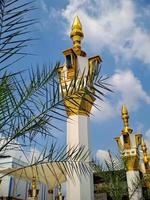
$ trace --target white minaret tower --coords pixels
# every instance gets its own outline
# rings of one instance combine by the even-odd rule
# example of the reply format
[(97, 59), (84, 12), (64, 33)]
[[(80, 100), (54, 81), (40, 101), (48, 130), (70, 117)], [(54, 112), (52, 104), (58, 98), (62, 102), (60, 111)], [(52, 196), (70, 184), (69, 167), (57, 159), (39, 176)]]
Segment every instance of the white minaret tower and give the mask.
[(141, 139), (142, 135), (140, 134), (135, 134), (131, 133), (134, 131), (130, 128), (129, 129), (129, 124), (128, 122), (129, 118), (128, 111), (125, 105), (123, 105), (122, 108), (122, 117), (124, 125), (124, 127), (121, 133), (121, 135), (120, 137), (116, 137), (115, 139), (122, 153), (122, 157), (125, 162), (126, 168), (126, 173), (128, 189), (129, 197), (130, 200), (141, 200), (142, 198), (142, 188), (140, 184), (140, 170), (139, 155), (138, 148), (141, 143)]
[[(68, 117), (67, 124), (67, 144), (70, 148), (78, 145), (83, 146), (90, 151), (90, 135), (89, 130), (90, 118), (90, 114), (92, 106), (95, 100), (94, 95), (95, 91), (91, 91), (90, 87), (93, 83), (94, 77), (99, 64), (101, 61), (101, 57), (97, 56), (90, 58), (88, 58), (85, 52), (81, 48), (81, 41), (84, 36), (81, 23), (78, 17), (76, 16), (73, 23), (72, 27), (72, 31), (70, 36), (73, 41), (73, 48), (68, 49), (63, 52), (65, 59), (65, 64), (59, 68), (59, 72), (60, 82), (62, 90), (62, 95), (66, 97), (69, 96), (68, 101), (67, 98), (64, 102), (66, 109)], [(89, 176), (83, 176), (79, 177), (74, 173), (74, 180), (68, 178), (67, 183), (67, 200), (94, 200), (93, 181), (93, 175)], [(77, 93), (73, 94), (71, 93), (73, 87), (69, 87), (72, 81), (76, 83), (74, 88), (81, 88), (77, 89)], [(91, 161), (91, 157), (89, 155), (86, 161), (87, 162)], [(72, 97), (72, 99), (69, 98)]]

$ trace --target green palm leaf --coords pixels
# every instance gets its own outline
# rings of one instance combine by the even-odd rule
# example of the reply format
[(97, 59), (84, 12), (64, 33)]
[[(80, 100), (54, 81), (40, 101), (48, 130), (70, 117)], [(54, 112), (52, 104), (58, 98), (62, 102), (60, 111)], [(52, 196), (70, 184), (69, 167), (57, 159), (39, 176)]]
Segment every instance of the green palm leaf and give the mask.
[(29, 35), (30, 29), (29, 31), (29, 27), (35, 23), (35, 19), (28, 19), (28, 15), (31, 11), (35, 9), (33, 5), (33, 1), (29, 1), (28, 3), (24, 3), (23, 1), (13, 0), (0, 0), (0, 71), (13, 64), (23, 57), (29, 53), (27, 53), (22, 50), (27, 47), (29, 43), (32, 39)]

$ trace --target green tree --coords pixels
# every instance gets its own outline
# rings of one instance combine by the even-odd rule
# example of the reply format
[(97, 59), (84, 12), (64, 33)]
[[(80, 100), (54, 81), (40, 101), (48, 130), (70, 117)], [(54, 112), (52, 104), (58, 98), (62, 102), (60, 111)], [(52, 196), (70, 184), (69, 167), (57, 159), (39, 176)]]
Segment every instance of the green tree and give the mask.
[(140, 200), (145, 199), (149, 199), (149, 190), (146, 185), (149, 184), (150, 180), (150, 176), (147, 174), (142, 174), (142, 171), (141, 173), (140, 180), (138, 177), (134, 180), (133, 181), (134, 189), (130, 197), (129, 198), (128, 189), (129, 189), (127, 184), (126, 173), (126, 164), (125, 160), (122, 159), (122, 157), (118, 156), (113, 157), (110, 151), (108, 151), (109, 156), (107, 160), (103, 161), (105, 162), (103, 163), (96, 164), (96, 175), (103, 179), (103, 185), (101, 189), (102, 191), (107, 193), (109, 197), (113, 200), (127, 200), (132, 198), (132, 196), (139, 186), (140, 185), (143, 189), (143, 198)]
[(127, 200), (128, 198), (128, 189), (126, 179), (126, 173), (125, 166), (123, 161), (119, 156), (113, 157), (112, 156), (110, 152), (111, 151), (108, 151), (109, 155), (109, 157), (108, 159), (103, 162), (105, 163), (98, 164), (97, 171), (97, 175), (101, 177), (104, 182), (103, 185), (102, 190), (108, 194), (111, 198), (113, 200), (121, 200), (126, 197)]

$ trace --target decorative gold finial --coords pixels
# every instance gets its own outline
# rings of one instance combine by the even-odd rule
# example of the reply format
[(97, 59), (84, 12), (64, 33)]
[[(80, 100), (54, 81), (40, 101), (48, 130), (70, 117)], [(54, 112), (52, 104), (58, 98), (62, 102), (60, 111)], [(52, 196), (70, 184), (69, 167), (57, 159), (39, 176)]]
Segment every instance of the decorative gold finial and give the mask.
[(81, 40), (83, 39), (84, 35), (82, 29), (82, 25), (80, 21), (78, 16), (76, 16), (73, 23), (72, 28), (72, 30), (70, 36), (73, 41), (73, 48), (74, 50), (77, 54), (78, 55), (82, 54), (81, 53)]
[(122, 107), (122, 118), (124, 125), (124, 130), (123, 128), (122, 133), (132, 133), (133, 130), (130, 128), (129, 127), (129, 116), (127, 108), (124, 104)]
[(128, 111), (125, 105), (123, 105), (122, 108), (122, 118), (124, 123), (124, 127), (129, 127), (129, 123), (128, 122), (129, 118)]

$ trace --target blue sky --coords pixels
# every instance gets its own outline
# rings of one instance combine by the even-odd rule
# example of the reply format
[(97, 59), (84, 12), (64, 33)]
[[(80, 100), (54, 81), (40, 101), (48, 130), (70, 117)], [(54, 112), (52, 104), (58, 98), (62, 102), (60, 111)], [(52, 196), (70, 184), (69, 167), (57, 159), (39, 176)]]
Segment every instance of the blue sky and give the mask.
[[(63, 57), (62, 50), (72, 47), (72, 42), (69, 37), (70, 29), (74, 16), (78, 15), (82, 23), (85, 36), (83, 43), (83, 49), (87, 52), (88, 56), (99, 55), (103, 58), (102, 69), (102, 74), (110, 77), (109, 81), (113, 86), (114, 93), (110, 94), (108, 93), (104, 103), (100, 102), (95, 102), (102, 106), (100, 111), (93, 110), (94, 116), (91, 121), (91, 137), (93, 156), (102, 157), (106, 157), (105, 150), (109, 149), (113, 152), (117, 152), (117, 146), (113, 138), (121, 134), (122, 124), (120, 114), (121, 106), (124, 102), (127, 106), (130, 114), (130, 125), (135, 131), (144, 134), (148, 144), (150, 144), (150, 123), (149, 119), (150, 111), (150, 54), (150, 25), (149, 21), (150, 15), (150, 2), (145, 0), (79, 0), (38, 0), (37, 5), (39, 8), (35, 15), (39, 18), (39, 23), (35, 28), (34, 36), (40, 38), (28, 51), (33, 51), (38, 55), (33, 58), (28, 58), (28, 63), (31, 62), (32, 64), (41, 63), (50, 63), (55, 64), (57, 60), (63, 62)], [(64, 133), (59, 134), (57, 133), (60, 141), (65, 142), (65, 128), (65, 124), (62, 124), (62, 128), (64, 129)]]

